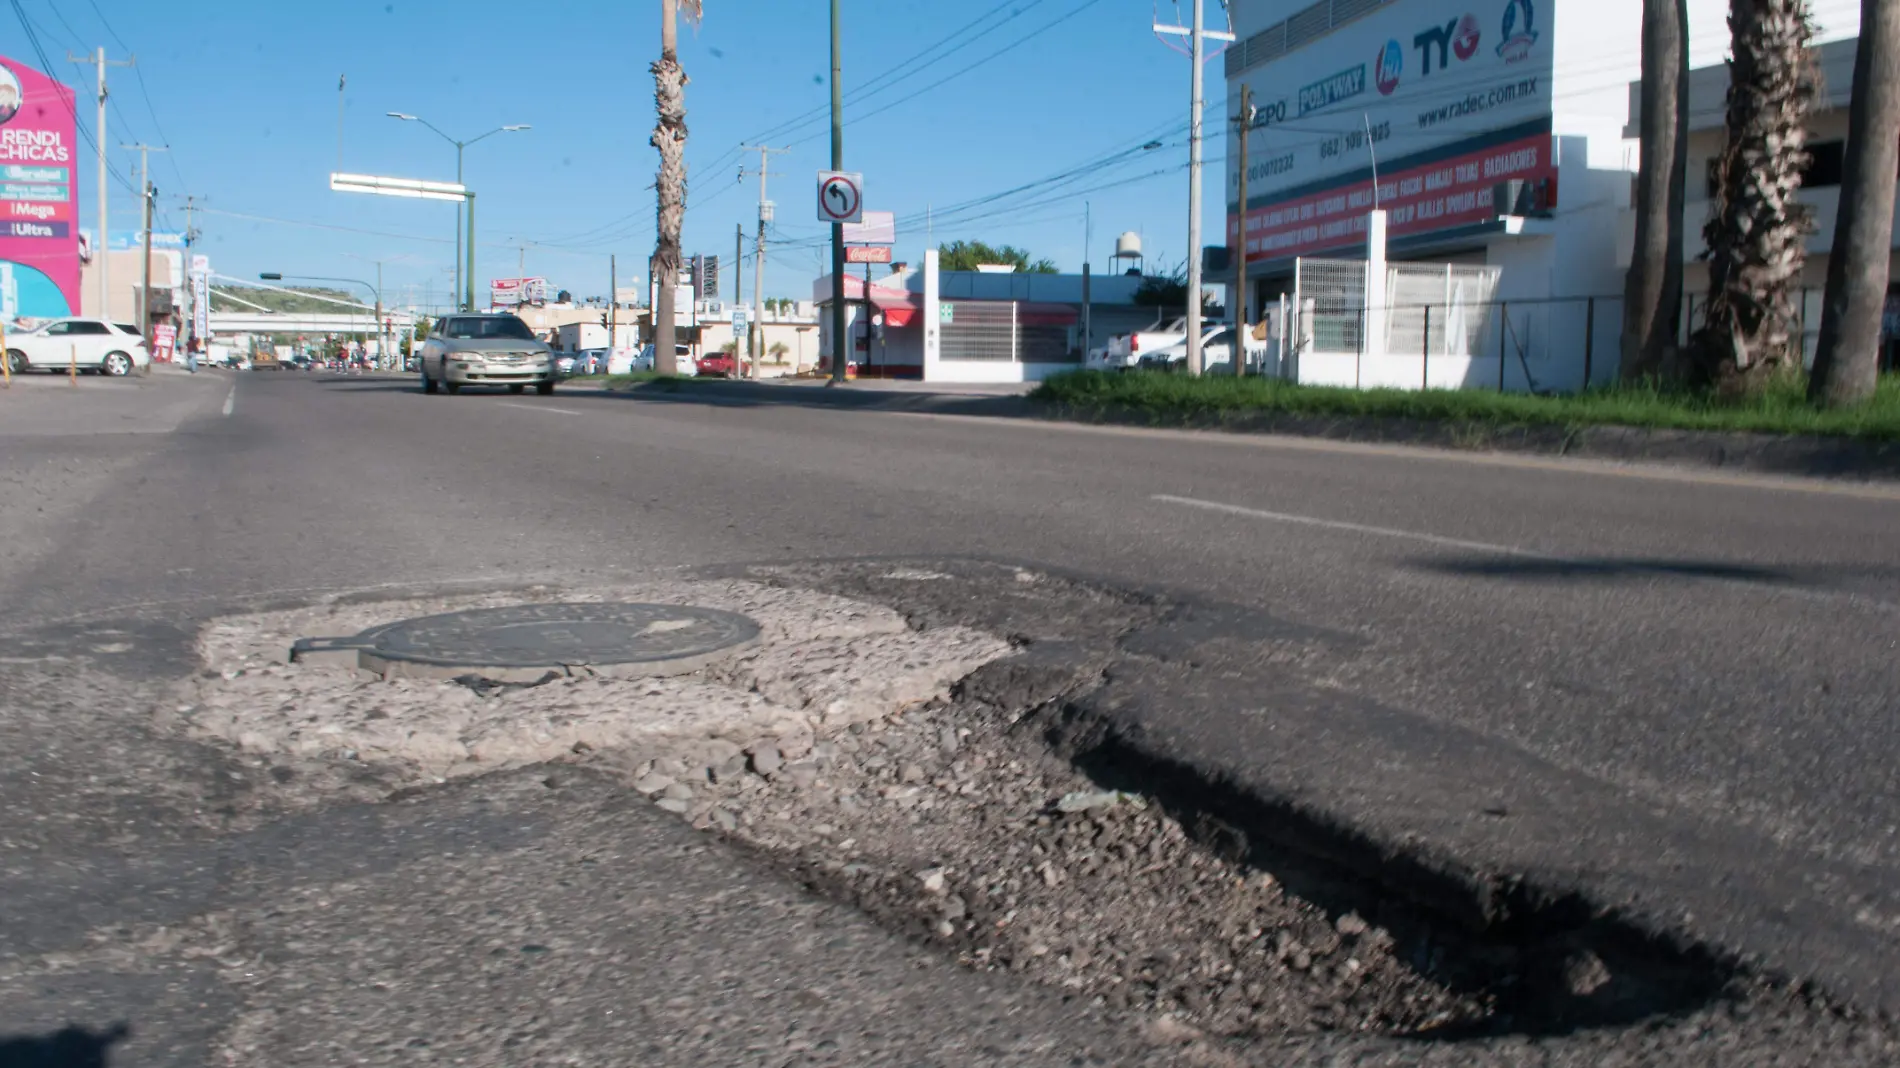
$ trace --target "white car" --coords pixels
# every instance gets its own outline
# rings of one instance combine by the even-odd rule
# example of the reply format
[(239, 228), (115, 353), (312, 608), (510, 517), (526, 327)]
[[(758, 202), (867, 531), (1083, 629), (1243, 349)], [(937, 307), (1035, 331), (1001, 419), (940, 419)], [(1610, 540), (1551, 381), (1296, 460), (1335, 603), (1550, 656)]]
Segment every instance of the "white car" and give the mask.
[(640, 350), (624, 346), (613, 348), (606, 361), (604, 374), (613, 375), (624, 375), (632, 372), (640, 354)]
[(582, 376), (590, 376), (606, 373), (607, 353), (606, 348), (590, 348), (577, 351), (571, 374)]
[[(692, 354), (690, 346), (676, 343), (676, 352), (677, 376), (682, 377), (696, 377), (698, 372), (697, 362)], [(642, 372), (655, 372), (655, 346), (649, 342), (630, 360), (629, 371)]]
[[(1216, 376), (1233, 374), (1232, 353), (1235, 331), (1230, 325), (1216, 323), (1205, 331), (1201, 342), (1204, 372)], [(1140, 370), (1172, 372), (1186, 370), (1187, 345), (1183, 340), (1162, 348), (1142, 354), (1137, 365)], [(1253, 340), (1250, 335), (1246, 341), (1246, 369), (1257, 372), (1265, 357), (1266, 343)]]
[(150, 367), (150, 353), (136, 327), (91, 318), (64, 318), (51, 321), (29, 331), (8, 331), (6, 356), (13, 374), (31, 370), (63, 371), (75, 366), (80, 370), (120, 377)]

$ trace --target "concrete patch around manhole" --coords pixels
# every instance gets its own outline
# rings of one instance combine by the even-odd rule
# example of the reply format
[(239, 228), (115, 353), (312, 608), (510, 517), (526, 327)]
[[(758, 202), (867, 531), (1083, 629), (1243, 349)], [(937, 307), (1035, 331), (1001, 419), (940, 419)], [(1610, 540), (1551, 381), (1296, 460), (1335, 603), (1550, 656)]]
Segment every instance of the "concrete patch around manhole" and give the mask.
[[(736, 580), (662, 582), (581, 590), (550, 587), (500, 594), (327, 606), (222, 618), (203, 628), (198, 645), (205, 670), (170, 719), (189, 734), (223, 740), (251, 753), (288, 760), (357, 761), (393, 768), (404, 781), (425, 782), (592, 753), (623, 754), (632, 761), (671, 757), (713, 775), (761, 744), (795, 754), (822, 734), (944, 697), (959, 678), (1013, 651), (1007, 641), (966, 628), (944, 627), (916, 633), (888, 608), (826, 594)], [(285, 662), (293, 641), (309, 635), (362, 633), (401, 620), (461, 611), (612, 602), (707, 606), (757, 621), (757, 644), (696, 674), (665, 677), (545, 676), (507, 686), (466, 678), (384, 677), (346, 664)], [(649, 623), (673, 618), (662, 610)]]

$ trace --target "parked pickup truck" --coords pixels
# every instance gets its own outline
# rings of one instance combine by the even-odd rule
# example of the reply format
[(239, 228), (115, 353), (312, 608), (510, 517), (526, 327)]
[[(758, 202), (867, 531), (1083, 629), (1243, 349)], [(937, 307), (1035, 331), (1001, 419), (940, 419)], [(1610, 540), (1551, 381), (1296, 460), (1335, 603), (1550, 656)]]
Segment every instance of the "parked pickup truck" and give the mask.
[(1140, 364), (1141, 355), (1185, 341), (1186, 321), (1184, 317), (1164, 323), (1159, 320), (1148, 329), (1114, 336), (1109, 339), (1103, 360), (1103, 369), (1117, 371), (1133, 370)]

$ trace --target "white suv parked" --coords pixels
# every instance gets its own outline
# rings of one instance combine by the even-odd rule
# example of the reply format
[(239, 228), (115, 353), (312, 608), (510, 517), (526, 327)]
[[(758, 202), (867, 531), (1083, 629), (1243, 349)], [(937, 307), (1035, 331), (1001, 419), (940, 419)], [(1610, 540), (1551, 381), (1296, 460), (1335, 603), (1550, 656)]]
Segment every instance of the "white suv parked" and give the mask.
[(13, 374), (31, 370), (63, 371), (71, 367), (118, 377), (149, 367), (151, 359), (144, 340), (134, 326), (87, 318), (64, 318), (51, 321), (31, 331), (8, 331), (6, 356)]

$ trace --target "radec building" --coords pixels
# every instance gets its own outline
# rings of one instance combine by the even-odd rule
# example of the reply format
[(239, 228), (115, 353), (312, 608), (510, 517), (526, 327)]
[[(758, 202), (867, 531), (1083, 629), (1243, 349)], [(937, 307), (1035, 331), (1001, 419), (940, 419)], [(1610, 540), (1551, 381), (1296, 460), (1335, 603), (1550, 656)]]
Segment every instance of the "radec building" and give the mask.
[[(1390, 260), (1496, 267), (1496, 289), (1487, 299), (1512, 306), (1488, 337), (1473, 329), (1473, 345), (1509, 351), (1510, 388), (1568, 388), (1614, 375), (1626, 252), (1619, 257), (1619, 235), (1627, 226), (1638, 144), (1629, 137), (1631, 85), (1639, 76), (1642, 0), (1318, 0), (1232, 0), (1234, 43), (1226, 50), (1227, 246), (1241, 245), (1239, 110), (1243, 85), (1251, 90), (1244, 242), (1249, 307), (1256, 322), (1290, 292), (1299, 257), (1364, 258), (1369, 212), (1384, 209)], [(1718, 0), (1689, 0), (1692, 63), (1720, 62), (1727, 50), (1726, 4)], [(1852, 36), (1858, 30), (1858, 6), (1846, 0), (1820, 0), (1814, 8), (1821, 40)]]

